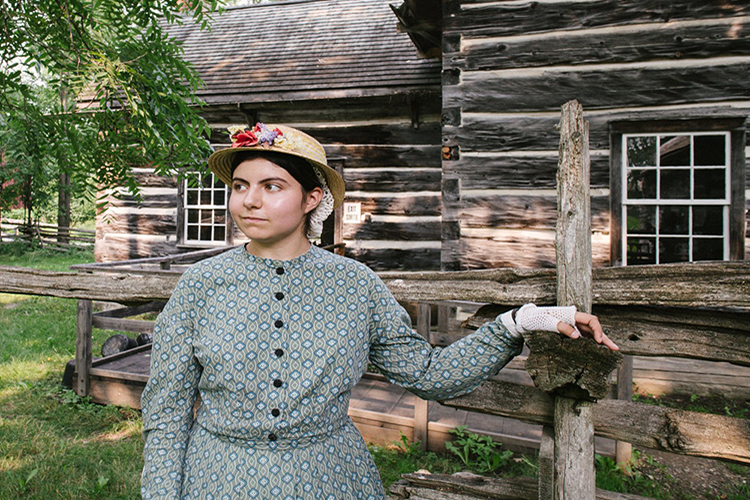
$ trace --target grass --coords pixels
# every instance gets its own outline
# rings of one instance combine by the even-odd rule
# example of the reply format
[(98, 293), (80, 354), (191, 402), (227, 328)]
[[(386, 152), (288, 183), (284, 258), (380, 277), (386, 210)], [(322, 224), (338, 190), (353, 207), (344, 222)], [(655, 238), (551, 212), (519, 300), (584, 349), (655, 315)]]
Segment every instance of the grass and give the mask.
[[(0, 294), (0, 332), (3, 347), (0, 351), (0, 498), (4, 500), (95, 499), (139, 499), (139, 479), (142, 447), (140, 413), (130, 409), (95, 405), (60, 386), (64, 364), (75, 356), (76, 300)], [(67, 254), (42, 250), (22, 253), (9, 246), (0, 248), (0, 264), (66, 271), (69, 265), (94, 261), (91, 253), (79, 251)], [(112, 333), (95, 329), (94, 336), (95, 345), (99, 346)]]

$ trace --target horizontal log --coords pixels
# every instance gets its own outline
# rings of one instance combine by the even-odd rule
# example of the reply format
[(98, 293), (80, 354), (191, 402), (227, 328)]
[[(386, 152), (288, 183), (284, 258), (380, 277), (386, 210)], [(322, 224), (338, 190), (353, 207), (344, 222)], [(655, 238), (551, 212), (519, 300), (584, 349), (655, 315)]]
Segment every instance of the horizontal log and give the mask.
[[(681, 20), (687, 20), (736, 17), (750, 14), (750, 6), (740, 2), (734, 2), (729, 5), (698, 0), (682, 0), (671, 2), (661, 2), (657, 0), (602, 0), (594, 2), (571, 0), (571, 1), (507, 3), (492, 2), (491, 4), (463, 10), (458, 15), (445, 17), (445, 34), (458, 33), (468, 37), (480, 37), (522, 35), (552, 31), (585, 29), (589, 28)], [(473, 3), (471, 0), (463, 3)]]
[[(605, 399), (593, 405), (595, 435), (631, 443), (636, 446), (686, 455), (704, 457), (739, 463), (750, 463), (750, 420), (692, 412), (627, 401)], [(554, 402), (552, 397), (536, 388), (490, 380), (468, 395), (443, 402), (446, 406), (466, 410), (518, 419), (531, 423), (549, 425), (553, 424)]]
[(441, 108), (441, 95), (439, 86), (432, 90), (425, 89), (414, 92), (402, 92), (379, 96), (370, 96), (365, 99), (359, 98), (339, 98), (334, 101), (316, 99), (304, 101), (257, 101), (251, 104), (243, 104), (241, 109), (235, 104), (202, 106), (198, 112), (211, 124), (247, 124), (248, 115), (255, 116), (255, 120), (270, 124), (287, 123), (297, 123), (299, 128), (316, 138), (319, 127), (306, 127), (306, 123), (323, 123), (362, 122), (391, 119), (412, 119), (408, 100), (417, 101), (421, 122), (432, 120), (431, 116), (440, 116)]
[[(462, 74), (462, 84), (444, 87), (444, 102), (446, 107), (461, 107), (464, 112), (509, 112), (557, 110), (568, 100), (575, 98), (588, 110), (608, 108), (714, 102), (747, 99), (746, 76), (750, 68), (750, 64), (744, 63), (717, 66), (708, 63), (702, 67), (638, 68), (581, 69), (542, 71), (512, 77), (481, 72), (469, 72)], [(556, 92), (547, 92), (553, 87)]]
[[(495, 231), (491, 229), (473, 229), (470, 234), (464, 227), (459, 241), (443, 241), (443, 263), (452, 263), (450, 270), (475, 270), (495, 268), (550, 268), (556, 265), (554, 242), (554, 233), (549, 231), (535, 231), (513, 230)], [(592, 238), (593, 266), (598, 267), (609, 266), (611, 261), (609, 239), (605, 238)]]
[[(527, 477), (513, 477), (505, 478), (482, 476), (467, 472), (462, 472), (451, 475), (435, 474), (425, 474), (417, 472), (401, 475), (402, 480), (391, 485), (390, 492), (396, 498), (407, 498), (411, 500), (428, 500), (432, 499), (449, 500), (484, 500), (490, 498), (494, 500), (535, 500), (539, 499), (538, 479)], [(636, 495), (612, 492), (596, 488), (596, 500), (649, 500), (644, 497)], [(439, 496), (435, 496), (436, 491), (440, 491)]]
[[(433, 221), (409, 221), (408, 219), (403, 222), (398, 223), (394, 222), (384, 222), (370, 221), (357, 224), (350, 224), (348, 223), (343, 225), (343, 238), (349, 240), (391, 240), (414, 241), (439, 241), (441, 236), (441, 224), (439, 220)], [(439, 259), (434, 262), (438, 263)]]
[(344, 145), (328, 145), (325, 148), (328, 158), (340, 157), (345, 159), (345, 168), (350, 167), (434, 167), (440, 168), (442, 164), (440, 142), (434, 145), (422, 146), (411, 145), (407, 146), (387, 146), (365, 145), (350, 146)]
[[(728, 261), (650, 266), (635, 266), (595, 268), (593, 272), (594, 304), (623, 305), (652, 305), (682, 307), (721, 307), (725, 306), (750, 307), (750, 261)], [(465, 300), (478, 302), (516, 305), (531, 302), (539, 304), (553, 304), (555, 300), (556, 272), (552, 269), (492, 269), (452, 272), (380, 273), (396, 297), (401, 300), (431, 301), (448, 300)], [(430, 281), (429, 286), (425, 286), (425, 281)]]
[(139, 315), (152, 312), (157, 312), (162, 310), (165, 304), (165, 301), (155, 301), (153, 302), (134, 307), (119, 308), (107, 309), (94, 313), (92, 317), (123, 318)]
[(347, 246), (345, 250), (345, 255), (364, 263), (374, 270), (413, 270), (417, 269), (424, 270), (435, 270), (440, 260), (440, 249), (432, 248), (412, 248), (404, 249), (398, 248), (398, 243), (394, 241), (394, 248), (358, 248)]
[[(660, 308), (644, 306), (620, 306), (596, 305), (593, 309), (608, 336), (616, 342), (623, 354), (642, 356), (668, 356), (726, 362), (743, 366), (750, 366), (750, 311), (743, 311), (672, 308)], [(493, 319), (513, 305), (485, 305), (464, 322), (463, 326), (474, 329)]]
[(137, 320), (97, 316), (92, 316), (92, 327), (108, 330), (123, 331), (137, 333), (141, 334), (146, 333), (153, 333), (154, 325), (154, 321)]
[[(483, 156), (479, 157), (463, 156), (457, 161), (446, 162), (443, 172), (446, 176), (461, 177), (461, 189), (494, 189), (523, 188), (556, 189), (556, 175), (558, 163), (558, 157), (555, 153), (543, 156), (529, 154), (529, 156)], [(609, 175), (610, 165), (609, 156), (592, 156), (591, 161), (591, 173), (590, 184), (591, 188), (609, 188)]]
[[(322, 145), (335, 145), (339, 144), (348, 145), (364, 144), (375, 145), (428, 145), (440, 143), (440, 121), (424, 123), (418, 128), (414, 128), (410, 120), (399, 123), (387, 123), (375, 125), (367, 124), (332, 125), (324, 128), (311, 129), (307, 132), (315, 137)], [(230, 140), (226, 129), (212, 130), (211, 142), (217, 144), (229, 144)], [(405, 117), (409, 115), (407, 106)]]
[(141, 258), (147, 256), (171, 255), (177, 252), (176, 241), (174, 238), (156, 239), (152, 236), (146, 235), (118, 233), (107, 233), (104, 238), (99, 238), (95, 245), (94, 254), (96, 262), (113, 261), (120, 261)]
[(118, 197), (110, 196), (106, 198), (106, 202), (115, 207), (128, 207), (151, 208), (173, 208), (177, 206), (178, 200), (177, 191), (173, 194), (142, 194), (139, 202), (137, 198), (130, 196), (124, 196)]
[(348, 191), (390, 192), (409, 191), (430, 191), (441, 192), (441, 169), (412, 169), (406, 168), (396, 170), (392, 169), (370, 170), (365, 171), (354, 168), (344, 168), (344, 177)]
[(106, 218), (101, 220), (98, 229), (105, 232), (110, 233), (147, 234), (153, 235), (176, 234), (177, 229), (176, 224), (176, 215), (159, 215), (128, 213), (110, 213)]
[[(457, 202), (445, 203), (447, 209), (451, 209), (458, 212), (458, 218), (461, 222), (462, 227), (506, 229), (555, 229), (557, 217), (557, 196), (536, 196), (486, 195), (481, 197), (475, 196), (463, 197)], [(610, 197), (591, 197), (591, 231), (608, 232), (610, 223), (609, 218)]]
[[(679, 307), (750, 307), (750, 261), (729, 261), (651, 266), (638, 266), (594, 268), (594, 304), (625, 305), (655, 305)], [(542, 304), (554, 304), (556, 278), (554, 269), (491, 269), (453, 272), (387, 272), (379, 273), (396, 298), (402, 301), (430, 301), (453, 300), (516, 305), (531, 302)], [(132, 304), (168, 299), (178, 279), (175, 275), (99, 274), (84, 274), (39, 270), (6, 266), (0, 266), (0, 292), (98, 300)], [(433, 263), (435, 249), (418, 250), (428, 256), (424, 261)], [(367, 254), (378, 250), (347, 248), (347, 252)]]
[(499, 42), (470, 46), (459, 53), (443, 55), (448, 67), (464, 70), (492, 70), (565, 65), (630, 63), (654, 60), (673, 60), (706, 58), (722, 56), (750, 54), (750, 40), (745, 19), (730, 19), (728, 23), (700, 25), (658, 22), (640, 25), (636, 28), (625, 30), (588, 33), (583, 30), (572, 32), (558, 32), (553, 36), (528, 40), (522, 37), (518, 39), (506, 38)]
[(133, 175), (137, 183), (141, 187), (160, 187), (177, 188), (178, 184), (177, 178), (173, 176), (160, 175), (153, 172), (135, 172)]
[(396, 215), (419, 216), (438, 216), (441, 212), (441, 197), (439, 192), (435, 194), (423, 194), (407, 197), (403, 196), (399, 197), (393, 196), (376, 197), (370, 198), (363, 196), (357, 196), (347, 195), (346, 202), (357, 202), (361, 203), (361, 213), (370, 213), (374, 215)]
[[(444, 127), (443, 136), (445, 141), (459, 145), (462, 152), (500, 152), (525, 150), (530, 151), (556, 151), (559, 144), (559, 132), (556, 127), (559, 120), (558, 113), (544, 115), (499, 115), (485, 114), (479, 115), (467, 114), (463, 116), (461, 126)], [(590, 124), (589, 146), (593, 150), (610, 150), (610, 123), (621, 122), (619, 128), (624, 128), (623, 122), (632, 122), (627, 132), (697, 131), (728, 130), (743, 127), (746, 116), (750, 113), (750, 106), (732, 108), (720, 103), (714, 106), (708, 105), (704, 107), (683, 109), (678, 111), (649, 108), (643, 109), (585, 111), (584, 117)], [(592, 180), (598, 175), (595, 171), (596, 165), (592, 165)], [(595, 155), (591, 161), (598, 161)]]

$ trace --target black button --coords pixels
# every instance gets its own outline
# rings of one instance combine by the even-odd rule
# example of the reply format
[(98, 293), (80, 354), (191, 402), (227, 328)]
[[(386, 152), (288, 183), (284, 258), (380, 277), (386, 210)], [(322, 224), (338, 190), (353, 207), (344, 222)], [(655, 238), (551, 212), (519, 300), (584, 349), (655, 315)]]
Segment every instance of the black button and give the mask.
[(282, 292), (278, 292), (275, 294), (275, 298), (278, 300), (282, 300), (284, 298), (284, 294)]
[(280, 328), (284, 325), (283, 321), (279, 320), (276, 320), (274, 324), (276, 328)]
[(271, 413), (273, 417), (278, 417), (280, 414), (280, 410), (275, 408), (276, 409), (272, 409)]
[(268, 440), (271, 441), (275, 441), (279, 438), (274, 434), (272, 433), (268, 435)]
[(274, 354), (278, 357), (282, 357), (284, 354), (284, 353), (283, 349), (279, 349), (281, 348), (274, 350)]
[(282, 386), (283, 384), (282, 380), (278, 379), (275, 379), (273, 382), (274, 387), (278, 388)]
[(280, 275), (284, 274), (285, 271), (283, 267), (278, 267), (276, 270), (276, 274)]

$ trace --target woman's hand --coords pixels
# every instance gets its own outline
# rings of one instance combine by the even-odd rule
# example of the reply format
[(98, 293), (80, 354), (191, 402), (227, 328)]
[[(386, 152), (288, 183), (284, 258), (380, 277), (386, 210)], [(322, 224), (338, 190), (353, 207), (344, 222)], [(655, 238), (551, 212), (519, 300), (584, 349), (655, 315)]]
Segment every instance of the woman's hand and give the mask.
[(578, 312), (574, 306), (560, 307), (538, 307), (533, 304), (526, 304), (518, 310), (512, 317), (516, 329), (520, 334), (537, 330), (561, 333), (571, 338), (576, 339), (582, 335), (590, 338), (614, 351), (619, 350), (618, 346), (604, 334), (600, 322), (596, 316), (586, 313)]
[(605, 345), (611, 350), (616, 351), (620, 348), (605, 334), (597, 317), (588, 313), (576, 312), (574, 317), (575, 319), (575, 327), (562, 321), (558, 322), (557, 327), (559, 332), (573, 339), (578, 338), (583, 334), (584, 337), (592, 338), (598, 343)]

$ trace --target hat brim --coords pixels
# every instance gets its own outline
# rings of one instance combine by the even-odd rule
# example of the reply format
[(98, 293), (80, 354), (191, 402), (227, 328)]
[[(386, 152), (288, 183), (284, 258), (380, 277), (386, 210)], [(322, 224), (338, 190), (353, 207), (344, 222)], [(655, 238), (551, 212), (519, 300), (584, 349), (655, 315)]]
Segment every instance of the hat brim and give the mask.
[(263, 146), (244, 147), (228, 147), (215, 152), (208, 158), (208, 164), (211, 171), (228, 186), (232, 186), (232, 162), (236, 154), (245, 151), (272, 152), (295, 156), (302, 158), (320, 169), (325, 178), (334, 200), (334, 209), (338, 208), (344, 202), (345, 188), (345, 184), (343, 179), (340, 174), (326, 164), (316, 161), (290, 150), (274, 146), (262, 145)]

